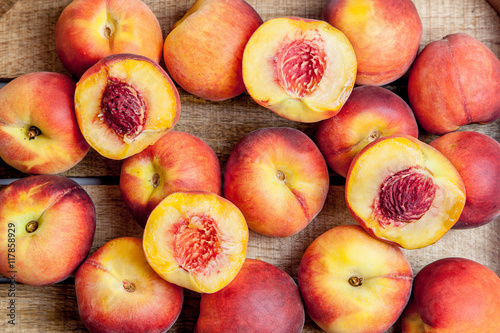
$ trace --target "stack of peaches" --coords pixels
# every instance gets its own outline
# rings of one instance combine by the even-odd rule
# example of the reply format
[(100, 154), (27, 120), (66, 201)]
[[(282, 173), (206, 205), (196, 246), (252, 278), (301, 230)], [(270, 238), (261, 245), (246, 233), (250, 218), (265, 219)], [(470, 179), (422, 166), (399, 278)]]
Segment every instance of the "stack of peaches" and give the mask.
[[(0, 156), (6, 163), (29, 176), (13, 182), (0, 191), (0, 273), (10, 277), (9, 253), (16, 252), (16, 282), (34, 285), (52, 285), (75, 273), (75, 287), (80, 317), (91, 332), (165, 332), (175, 323), (183, 306), (183, 288), (202, 294), (196, 332), (301, 332), (307, 314), (325, 332), (385, 332), (399, 319), (403, 332), (500, 332), (500, 279), (490, 268), (466, 258), (443, 258), (424, 267), (415, 277), (401, 249), (416, 250), (433, 244), (452, 228), (476, 228), (500, 217), (500, 143), (485, 134), (457, 129), (472, 123), (491, 123), (500, 117), (500, 60), (481, 41), (460, 32), (430, 43), (419, 52), (422, 24), (411, 0), (327, 0), (322, 20), (294, 17), (275, 17), (265, 22), (245, 0), (197, 0), (163, 40), (161, 28), (152, 11), (140, 0), (74, 0), (61, 13), (54, 33), (59, 58), (73, 78), (58, 73), (38, 72), (17, 77), (0, 90)], [(178, 86), (194, 96), (211, 101), (228, 100), (246, 92), (261, 107), (293, 122), (317, 123), (314, 139), (291, 127), (260, 128), (244, 136), (233, 149), (222, 172), (218, 157), (209, 145), (192, 134), (172, 130), (182, 114)], [(108, 159), (123, 160), (120, 178), (121, 197), (144, 230), (143, 239), (128, 237), (111, 240), (89, 256), (96, 225), (95, 206), (83, 187), (59, 174), (78, 164), (91, 148)], [(302, 231), (324, 207), (329, 188), (329, 170), (345, 178), (345, 199), (354, 223), (333, 228), (313, 241), (303, 255), (296, 282), (287, 272), (261, 260), (245, 258), (250, 229), (268, 237), (289, 237)], [(408, 103), (385, 86), (408, 74)], [(440, 137), (428, 144), (419, 140), (419, 127)], [(59, 250), (55, 263), (50, 251)], [(32, 206), (28, 214), (21, 207)]]

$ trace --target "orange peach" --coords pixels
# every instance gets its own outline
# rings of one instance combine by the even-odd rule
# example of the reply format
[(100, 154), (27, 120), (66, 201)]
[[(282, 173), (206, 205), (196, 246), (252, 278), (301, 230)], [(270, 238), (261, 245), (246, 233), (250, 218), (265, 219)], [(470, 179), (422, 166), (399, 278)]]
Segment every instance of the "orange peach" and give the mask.
[(357, 64), (353, 48), (346, 36), (340, 31), (324, 21), (293, 17), (282, 17), (268, 20), (258, 28), (247, 43), (243, 56), (243, 79), (249, 95), (260, 105), (287, 119), (300, 122), (316, 122), (336, 115), (351, 93), (355, 81)]
[(296, 129), (284, 127), (280, 128), (263, 128), (255, 130), (242, 138), (232, 150), (226, 164), (223, 182), (223, 192), (225, 197), (236, 205), (243, 213), (250, 229), (264, 235), (278, 237), (287, 237), (297, 233), (305, 228), (321, 210), (325, 202), (329, 187), (329, 177), (327, 165), (320, 151), (311, 139), (306, 134)]
[(125, 203), (130, 209), (138, 223), (144, 227), (149, 215), (159, 202), (171, 193), (191, 190), (208, 191), (221, 195), (221, 170), (218, 158), (210, 146), (196, 136), (185, 132), (171, 131), (165, 135), (153, 145), (150, 146), (143, 151), (124, 160), (121, 168), (120, 179), (120, 190)]
[(17, 282), (35, 286), (48, 285), (54, 284), (68, 278), (85, 259), (90, 251), (94, 236), (96, 224), (95, 206), (85, 190), (73, 180), (59, 175), (37, 175), (19, 179), (11, 183), (0, 191), (0, 273), (5, 276)]
[(143, 238), (143, 245), (146, 258), (153, 269), (164, 279), (179, 286), (201, 293), (213, 293), (225, 287), (233, 280), (240, 270), (245, 259), (248, 239), (248, 229), (243, 215), (236, 206), (227, 200), (213, 193), (199, 191), (174, 192), (160, 202), (151, 213), (147, 221)]
[(408, 92), (409, 102), (421, 127), (428, 132), (439, 135), (454, 131), (464, 125), (472, 123), (489, 123), (500, 118), (500, 60), (487, 46), (472, 36), (461, 33), (448, 35), (427, 45), (418, 56), (410, 72), (408, 84)]
[(141, 239), (133, 237), (124, 237), (111, 240), (102, 246), (83, 263), (78, 270), (75, 277), (75, 289), (80, 317), (87, 328), (92, 332), (123, 332), (125, 329), (130, 332), (166, 332), (176, 321), (181, 311), (183, 303), (183, 289), (164, 280), (154, 272), (146, 260), (143, 252)]
[(301, 333), (305, 320), (304, 307), (298, 287), (290, 275), (272, 264), (259, 260), (247, 258), (238, 274), (231, 283), (216, 293), (201, 295), (200, 312), (195, 328), (195, 333), (247, 332), (274, 333)]
[(74, 102), (75, 82), (69, 77), (63, 74), (48, 72), (36, 72), (19, 76), (0, 89), (0, 152), (0, 156), (7, 164), (24, 173), (31, 174), (56, 174), (64, 172), (76, 165), (84, 158), (90, 148), (81, 133), (75, 116)]
[(468, 131), (460, 131), (446, 134), (432, 141), (430, 145), (437, 149), (447, 157), (453, 164), (461, 176), (464, 182), (466, 193), (466, 200), (464, 208), (460, 217), (454, 228), (474, 228), (488, 223), (500, 216), (500, 143), (489, 136), (478, 132)]
[(176, 125), (180, 112), (180, 99), (177, 89), (168, 75), (159, 65), (150, 59), (142, 56), (130, 54), (119, 54), (106, 57), (87, 70), (77, 83), (75, 94), (75, 110), (78, 124), (87, 142), (99, 153), (103, 156), (112, 159), (120, 160), (140, 152), (158, 140)]
[(352, 162), (346, 179), (345, 192), (347, 206), (355, 220), (371, 234), (382, 240), (396, 244), (407, 249), (421, 248), (433, 244), (443, 236), (458, 220), (465, 204), (465, 188), (462, 178), (451, 162), (439, 151), (427, 144), (411, 136), (388, 136), (374, 141), (361, 150)]
[(496, 273), (489, 268), (473, 260), (454, 257), (456, 258), (442, 258), (427, 265), (417, 273), (414, 280), (412, 301), (404, 312), (401, 319), (402, 333), (429, 333), (433, 332), (448, 333), (497, 332), (499, 328), (497, 315), (500, 308), (500, 279)]
[(161, 59), (163, 43), (162, 29), (155, 15), (145, 3), (139, 0), (73, 0), (62, 12), (57, 22), (55, 30), (55, 44), (58, 55), (65, 68), (77, 78), (81, 77), (85, 71), (106, 56), (121, 53), (132, 53), (148, 57), (158, 63)]
[(355, 51), (358, 64), (356, 84), (361, 85), (383, 85), (391, 82), (403, 76), (407, 71), (417, 55), (422, 32), (422, 24), (417, 9), (411, 0), (328, 0), (323, 11), (323, 19), (342, 31), (349, 39)]
[(241, 60), (246, 43), (255, 30), (262, 24), (262, 20), (258, 13), (244, 0), (196, 0), (184, 16), (174, 24), (164, 43), (164, 60), (168, 71), (176, 83), (193, 95), (212, 101), (219, 101), (232, 98), (246, 91), (242, 77), (242, 65)]
[(329, 166), (341, 176), (346, 177), (350, 164), (359, 151), (375, 139), (392, 135), (408, 135), (418, 138), (418, 126), (412, 111), (406, 102), (400, 97), (389, 90), (375, 86), (362, 86), (354, 88), (349, 98), (339, 113), (335, 116), (320, 122), (317, 127), (315, 137), (317, 143)]
[(300, 263), (298, 275), (299, 287), (309, 315), (325, 332), (332, 333), (354, 332), (363, 333), (382, 333), (391, 327), (399, 317), (404, 309), (410, 296), (413, 278), (412, 270), (408, 261), (398, 246), (385, 243), (369, 235), (358, 225), (344, 225), (336, 227), (322, 234), (311, 243), (305, 252)]

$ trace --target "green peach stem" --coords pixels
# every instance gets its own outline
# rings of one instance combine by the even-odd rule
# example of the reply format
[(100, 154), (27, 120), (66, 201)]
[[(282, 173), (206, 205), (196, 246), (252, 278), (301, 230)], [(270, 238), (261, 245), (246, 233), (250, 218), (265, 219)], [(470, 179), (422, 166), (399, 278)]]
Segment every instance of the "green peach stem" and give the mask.
[(34, 220), (31, 220), (26, 226), (26, 232), (31, 233), (37, 230), (38, 226), (38, 222)]
[(126, 281), (124, 281), (123, 284), (124, 289), (128, 292), (134, 292), (135, 290), (135, 285), (133, 283)]
[(38, 136), (42, 133), (40, 129), (34, 126), (31, 126), (28, 130), (27, 134), (29, 138), (29, 140), (36, 139), (34, 138)]
[(354, 287), (358, 287), (362, 285), (363, 281), (363, 278), (358, 276), (351, 276), (348, 281), (350, 285)]

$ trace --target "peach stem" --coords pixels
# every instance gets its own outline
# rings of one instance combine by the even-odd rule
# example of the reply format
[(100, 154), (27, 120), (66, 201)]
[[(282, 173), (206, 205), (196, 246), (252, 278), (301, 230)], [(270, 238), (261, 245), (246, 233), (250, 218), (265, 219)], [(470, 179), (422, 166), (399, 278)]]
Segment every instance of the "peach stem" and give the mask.
[(34, 220), (31, 220), (26, 226), (26, 231), (29, 233), (31, 233), (37, 230), (38, 226), (38, 222)]
[(348, 281), (350, 285), (354, 287), (358, 287), (362, 285), (363, 281), (363, 278), (358, 276), (351, 276)]

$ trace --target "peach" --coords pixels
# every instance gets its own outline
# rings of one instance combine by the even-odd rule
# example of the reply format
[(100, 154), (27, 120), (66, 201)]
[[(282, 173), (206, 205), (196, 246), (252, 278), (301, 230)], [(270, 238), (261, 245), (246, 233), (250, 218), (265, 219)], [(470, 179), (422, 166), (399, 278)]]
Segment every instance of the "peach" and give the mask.
[(112, 159), (121, 160), (140, 152), (150, 145), (154, 143), (175, 126), (180, 114), (180, 99), (177, 89), (168, 75), (159, 65), (150, 59), (142, 56), (130, 54), (118, 54), (105, 57), (87, 70), (77, 83), (75, 94), (75, 110), (78, 124), (87, 142), (99, 153), (103, 156)]
[(468, 131), (462, 131), (445, 134), (431, 142), (430, 145), (438, 150), (448, 158), (453, 164), (461, 176), (464, 182), (466, 193), (466, 200), (464, 208), (460, 217), (454, 228), (471, 228), (481, 226), (490, 222), (500, 216), (500, 143), (487, 135), (478, 132)]
[(455, 333), (484, 332), (498, 332), (498, 312), (500, 308), (500, 279), (496, 273), (489, 268), (473, 260), (455, 257), (456, 258), (442, 258), (427, 265), (417, 273), (414, 280), (412, 301), (404, 312), (401, 319), (402, 333), (422, 333), (426, 332)]
[(232, 150), (226, 164), (223, 182), (223, 190), (224, 196), (238, 207), (242, 212), (250, 229), (265, 236), (287, 237), (297, 233), (305, 228), (321, 210), (325, 202), (329, 187), (329, 177), (327, 165), (320, 151), (311, 139), (304, 133), (296, 129), (285, 127), (277, 128), (261, 128), (253, 131), (241, 139)]
[(63, 9), (58, 19), (55, 29), (55, 44), (58, 55), (64, 67), (73, 75), (78, 78), (82, 76), (85, 71), (106, 56), (122, 53), (132, 53), (147, 57), (158, 63), (161, 59), (163, 43), (162, 29), (155, 15), (145, 3), (139, 0), (74, 0)]
[(5, 276), (17, 282), (35, 286), (50, 285), (64, 280), (70, 276), (87, 256), (90, 250), (94, 236), (96, 224), (95, 206), (85, 190), (73, 180), (60, 175), (37, 175), (19, 179), (4, 187), (0, 192), (0, 273)]
[(500, 61), (494, 53), (484, 44), (472, 36), (461, 33), (448, 35), (427, 45), (418, 56), (410, 72), (408, 84), (408, 92), (409, 102), (421, 127), (428, 132), (439, 135), (454, 131), (464, 125), (472, 123), (489, 123), (500, 118)]
[(375, 86), (363, 86), (354, 88), (349, 98), (337, 115), (328, 119), (321, 121), (316, 128), (315, 140), (330, 167), (341, 176), (346, 177), (350, 164), (359, 151), (369, 143), (380, 137), (384, 137), (392, 135), (408, 135), (418, 138), (418, 126), (412, 111), (406, 102), (400, 97), (389, 90)]
[(384, 85), (394, 81), (405, 74), (416, 57), (419, 47), (422, 31), (422, 24), (417, 9), (411, 0), (328, 0), (323, 10), (323, 19), (342, 31), (349, 39), (354, 49), (358, 64), (356, 85)]
[(433, 147), (411, 136), (388, 136), (374, 141), (361, 150), (352, 162), (346, 179), (345, 196), (348, 208), (355, 220), (372, 235), (380, 239), (408, 249), (420, 248), (436, 243), (457, 221), (465, 204), (465, 186), (457, 170), (445, 156)]
[(49, 72), (36, 72), (22, 75), (7, 83), (0, 91), (0, 152), (0, 156), (7, 164), (24, 173), (31, 174), (56, 174), (64, 172), (76, 165), (84, 158), (90, 148), (81, 133), (75, 116), (74, 103), (75, 82), (67, 76), (62, 74)]
[(246, 91), (243, 81), (241, 60), (246, 43), (255, 30), (262, 24), (262, 20), (258, 13), (244, 0), (196, 0), (191, 7), (181, 19), (174, 24), (164, 43), (164, 60), (169, 73), (177, 84), (190, 93), (201, 98), (213, 101), (218, 101), (230, 99)]
[(248, 240), (248, 229), (243, 215), (235, 205), (216, 194), (209, 192), (197, 191), (174, 192), (160, 202), (150, 214), (145, 227), (143, 239), (143, 245), (146, 258), (151, 267), (164, 279), (177, 285), (199, 293), (213, 293), (227, 286), (239, 272), (245, 259)]
[(125, 329), (130, 332), (166, 332), (176, 321), (181, 311), (183, 303), (183, 289), (166, 281), (156, 274), (147, 262), (143, 251), (141, 239), (133, 237), (121, 237), (107, 242), (88, 258), (79, 268), (75, 277), (75, 289), (80, 317), (87, 328), (92, 332), (121, 332)]
[(404, 309), (410, 296), (413, 278), (412, 268), (400, 248), (372, 237), (357, 225), (342, 225), (331, 229), (322, 234), (311, 243), (301, 259), (298, 275), (299, 287), (308, 313), (315, 323), (328, 333), (356, 332), (367, 333), (384, 332), (394, 324)]
[(260, 105), (289, 120), (308, 123), (315, 122), (335, 116), (350, 95), (355, 81), (357, 64), (355, 54), (351, 44), (345, 35), (340, 31), (324, 21), (295, 17), (281, 17), (268, 20), (257, 29), (247, 43), (243, 56), (243, 79), (249, 95)]
[(212, 148), (202, 140), (195, 136), (186, 132), (172, 131), (165, 135), (158, 141), (141, 152), (124, 160), (121, 168), (120, 179), (120, 190), (124, 201), (131, 211), (139, 225), (144, 227), (149, 215), (159, 202), (171, 193), (191, 190), (208, 191), (221, 195), (221, 170), (218, 158)]
[(215, 293), (201, 295), (200, 312), (195, 329), (195, 333), (249, 332), (272, 333), (301, 333), (305, 320), (304, 307), (298, 287), (290, 275), (272, 264), (259, 260), (247, 258), (238, 274), (231, 283), (221, 290)]

